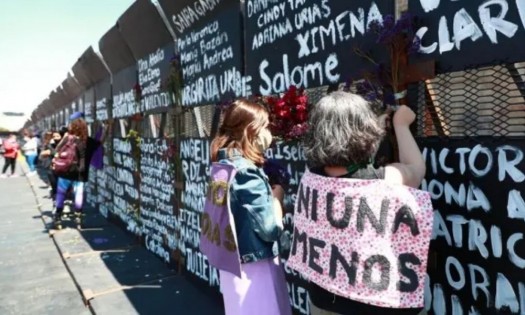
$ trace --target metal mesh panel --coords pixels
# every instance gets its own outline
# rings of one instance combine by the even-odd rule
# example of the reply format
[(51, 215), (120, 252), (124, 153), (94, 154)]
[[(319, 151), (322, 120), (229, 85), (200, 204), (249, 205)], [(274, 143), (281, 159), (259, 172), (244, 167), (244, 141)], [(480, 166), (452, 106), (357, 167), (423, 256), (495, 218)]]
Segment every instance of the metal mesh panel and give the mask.
[(175, 138), (176, 134), (176, 130), (175, 126), (176, 122), (176, 117), (174, 109), (171, 109), (167, 112), (166, 117), (166, 123), (163, 131), (164, 135), (164, 137), (171, 138)]
[(197, 137), (199, 136), (198, 127), (195, 121), (194, 113), (190, 110), (184, 112), (184, 120), (183, 118), (184, 124), (184, 131), (182, 136), (185, 137)]
[(487, 136), (498, 137), (521, 136), (525, 135), (525, 63), (500, 65), (438, 75), (436, 78), (419, 83), (413, 92), (417, 95), (416, 99), (418, 111), (418, 127), (417, 136), (422, 137), (436, 136), (445, 137), (466, 137)]
[(209, 105), (205, 106), (199, 107), (201, 118), (202, 124), (206, 135), (209, 136), (211, 133), (213, 121), (213, 117), (215, 112), (215, 109), (216, 105)]
[(308, 96), (308, 100), (310, 104), (314, 104), (318, 102), (321, 98), (327, 94), (328, 87), (326, 86), (323, 87), (308, 89), (305, 91), (307, 96)]

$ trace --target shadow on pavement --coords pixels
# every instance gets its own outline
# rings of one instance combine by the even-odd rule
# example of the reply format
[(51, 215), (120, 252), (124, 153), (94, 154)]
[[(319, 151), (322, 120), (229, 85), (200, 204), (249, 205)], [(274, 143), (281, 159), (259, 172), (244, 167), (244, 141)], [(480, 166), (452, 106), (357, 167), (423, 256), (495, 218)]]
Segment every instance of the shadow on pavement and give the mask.
[(145, 314), (216, 315), (224, 314), (222, 300), (207, 295), (141, 245), (139, 240), (116, 225), (109, 222), (95, 209), (85, 208), (82, 229), (74, 229), (73, 218), (67, 216), (67, 207), (65, 209), (66, 216), (63, 220), (63, 229), (59, 231), (52, 230), (52, 201), (49, 197), (49, 191), (42, 188), (48, 175), (40, 169), (39, 176), (28, 177), (39, 204), (42, 219), (53, 238), (69, 271), (83, 296), (84, 300), (95, 314)]

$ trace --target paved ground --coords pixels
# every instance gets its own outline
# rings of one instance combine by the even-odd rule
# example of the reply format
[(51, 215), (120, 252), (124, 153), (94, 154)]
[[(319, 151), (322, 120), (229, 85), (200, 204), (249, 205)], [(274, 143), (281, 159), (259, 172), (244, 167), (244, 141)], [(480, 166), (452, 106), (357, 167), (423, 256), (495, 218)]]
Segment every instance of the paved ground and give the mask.
[(85, 307), (77, 288), (58, 253), (57, 248), (44, 227), (38, 211), (35, 197), (26, 177), (19, 177), (0, 180), (0, 291), (0, 314), (91, 314), (90, 310)]
[[(50, 226), (52, 205), (51, 200), (47, 198), (48, 191), (44, 183), (38, 176), (30, 177), (21, 176), (17, 178), (0, 179), (0, 315), (48, 314), (71, 315), (96, 314), (137, 314), (224, 315), (222, 305), (204, 294), (136, 242), (133, 237), (108, 222), (99, 214), (93, 210), (86, 212), (85, 227), (80, 231), (71, 227), (51, 234), (46, 228)], [(65, 220), (66, 227), (71, 223)]]

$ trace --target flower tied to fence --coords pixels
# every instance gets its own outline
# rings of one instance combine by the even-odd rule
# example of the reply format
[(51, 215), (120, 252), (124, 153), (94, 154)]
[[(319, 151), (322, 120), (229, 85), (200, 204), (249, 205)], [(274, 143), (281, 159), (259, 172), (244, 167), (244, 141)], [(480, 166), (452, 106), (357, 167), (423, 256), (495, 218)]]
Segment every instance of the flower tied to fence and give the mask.
[(173, 94), (175, 104), (179, 104), (182, 102), (183, 80), (183, 76), (181, 64), (180, 59), (180, 55), (176, 54), (170, 60), (171, 69), (167, 80), (167, 90)]
[[(393, 15), (386, 15), (382, 23), (375, 21), (371, 23), (370, 28), (377, 36), (376, 43), (386, 46), (389, 56), (386, 62), (382, 63), (377, 61), (368, 53), (356, 48), (353, 50), (357, 55), (367, 60), (374, 66), (373, 70), (363, 71), (360, 75), (359, 81), (355, 84), (356, 93), (361, 95), (370, 102), (384, 110), (385, 106), (402, 104), (406, 96), (406, 90), (408, 82), (407, 73), (409, 55), (416, 53), (420, 49), (421, 41), (415, 34), (415, 17), (409, 13), (403, 13), (401, 17), (396, 21)], [(351, 78), (347, 84), (346, 88), (349, 89), (353, 82)]]
[(130, 142), (132, 149), (131, 155), (132, 155), (134, 161), (137, 168), (136, 172), (139, 174), (140, 167), (141, 153), (140, 149), (141, 141), (140, 133), (135, 130), (130, 130), (127, 135), (126, 137), (126, 141)]
[(270, 113), (270, 128), (274, 137), (283, 140), (299, 140), (304, 134), (307, 128), (308, 110), (309, 106), (308, 102), (308, 98), (303, 89), (299, 89), (295, 86), (291, 86), (281, 97), (267, 97), (265, 101)]
[(142, 89), (139, 83), (136, 83), (133, 88), (134, 98), (134, 99), (136, 103), (140, 103), (142, 100)]
[[(393, 15), (385, 15), (382, 23), (375, 21), (371, 23), (370, 30), (377, 35), (376, 44), (386, 46), (388, 56), (384, 62), (380, 62), (368, 53), (357, 48), (353, 51), (359, 56), (369, 61), (374, 69), (361, 72), (357, 82), (348, 81), (345, 89), (350, 90), (353, 84), (356, 93), (364, 97), (370, 104), (373, 110), (378, 114), (389, 113), (399, 105), (407, 104), (407, 87), (409, 83), (422, 79), (427, 75), (432, 76), (434, 71), (434, 64), (408, 65), (409, 56), (419, 51), (422, 42), (415, 32), (415, 25), (416, 19), (411, 13), (405, 13), (396, 21)], [(386, 119), (387, 136), (381, 145), (375, 159), (379, 166), (398, 161), (398, 149), (395, 132)], [(415, 73), (411, 78), (410, 73)], [(430, 68), (421, 71), (425, 67)]]

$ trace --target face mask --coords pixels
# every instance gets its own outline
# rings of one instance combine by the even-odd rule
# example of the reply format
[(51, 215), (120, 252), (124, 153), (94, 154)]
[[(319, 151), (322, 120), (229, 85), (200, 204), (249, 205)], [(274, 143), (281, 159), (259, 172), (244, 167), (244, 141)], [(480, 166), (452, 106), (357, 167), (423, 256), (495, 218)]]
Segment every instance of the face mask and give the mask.
[(257, 140), (256, 138), (255, 144), (261, 152), (265, 152), (269, 147), (272, 141), (272, 136), (270, 132), (267, 128), (264, 128), (259, 134)]

